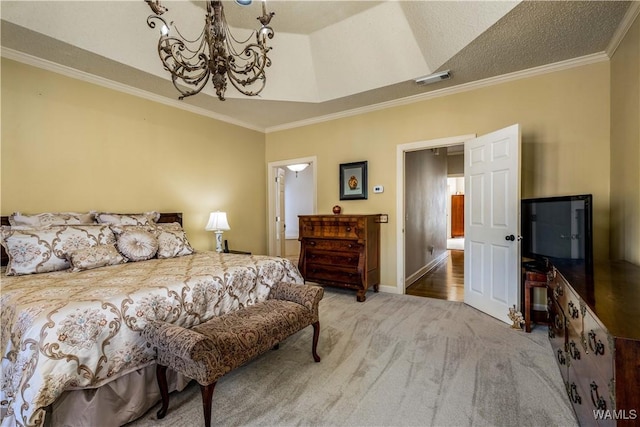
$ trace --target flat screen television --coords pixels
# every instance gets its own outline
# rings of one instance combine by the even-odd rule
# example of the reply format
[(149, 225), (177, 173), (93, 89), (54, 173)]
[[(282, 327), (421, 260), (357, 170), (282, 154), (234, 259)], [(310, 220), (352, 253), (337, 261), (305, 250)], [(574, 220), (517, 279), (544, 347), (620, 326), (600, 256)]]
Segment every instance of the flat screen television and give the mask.
[(561, 270), (567, 269), (588, 273), (593, 272), (592, 194), (525, 199), (521, 200), (521, 253), (524, 258), (531, 258), (527, 267), (544, 267), (548, 261)]

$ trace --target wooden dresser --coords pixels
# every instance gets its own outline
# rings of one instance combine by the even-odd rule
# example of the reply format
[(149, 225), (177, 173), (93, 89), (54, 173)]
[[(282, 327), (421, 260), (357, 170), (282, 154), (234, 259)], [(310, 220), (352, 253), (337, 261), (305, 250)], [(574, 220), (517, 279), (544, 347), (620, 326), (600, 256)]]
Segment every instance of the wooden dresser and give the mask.
[(376, 293), (379, 287), (380, 279), (380, 215), (299, 215), (299, 240), (301, 244), (299, 263), (299, 268), (305, 280), (336, 287), (355, 289), (357, 301), (362, 302), (366, 300), (366, 292), (371, 285)]
[(571, 268), (553, 267), (548, 276), (549, 336), (553, 350), (564, 380), (567, 393), (581, 425), (627, 426), (640, 425), (640, 267), (624, 262), (597, 263), (592, 275)]

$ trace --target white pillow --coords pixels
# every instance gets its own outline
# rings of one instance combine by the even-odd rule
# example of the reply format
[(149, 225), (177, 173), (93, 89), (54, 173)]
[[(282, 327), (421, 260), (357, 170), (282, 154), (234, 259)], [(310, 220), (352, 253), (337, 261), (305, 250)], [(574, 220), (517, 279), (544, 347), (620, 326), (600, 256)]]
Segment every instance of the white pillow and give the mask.
[(29, 214), (25, 214), (18, 212), (11, 214), (8, 219), (11, 226), (27, 226), (35, 228), (56, 225), (85, 225), (96, 224), (95, 212), (82, 213), (70, 212), (49, 213)]
[(44, 228), (27, 228), (23, 226), (14, 227), (2, 226), (0, 233), (0, 243), (4, 246), (9, 258), (6, 275), (18, 275), (48, 272), (69, 269), (68, 255), (74, 251), (102, 244), (115, 244), (115, 237), (108, 225), (95, 225), (68, 225), (52, 226)]
[(159, 212), (152, 211), (143, 213), (133, 214), (101, 213), (103, 212), (97, 213), (96, 218), (99, 223), (115, 225), (148, 225), (155, 224), (158, 220), (160, 216)]
[(117, 236), (117, 247), (121, 254), (131, 261), (141, 261), (150, 259), (154, 257), (158, 249), (158, 240), (151, 232), (138, 229), (132, 229), (123, 232)]

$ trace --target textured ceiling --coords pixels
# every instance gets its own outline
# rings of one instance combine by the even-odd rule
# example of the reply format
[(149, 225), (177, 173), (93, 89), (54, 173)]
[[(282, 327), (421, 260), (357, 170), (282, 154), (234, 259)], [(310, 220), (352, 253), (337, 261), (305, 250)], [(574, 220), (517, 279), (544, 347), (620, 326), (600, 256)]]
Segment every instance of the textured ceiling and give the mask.
[[(268, 9), (275, 11), (272, 65), (267, 74), (267, 86), (259, 98), (246, 98), (228, 89), (226, 102), (218, 101), (211, 89), (182, 101), (177, 101), (177, 93), (156, 55), (157, 33), (145, 26), (150, 10), (144, 0), (99, 2), (94, 1), (16, 2), (4, 1), (0, 3), (2, 55), (117, 88), (259, 130), (272, 130), (300, 123), (420, 97), (430, 92), (595, 54), (602, 54), (610, 45), (622, 23), (638, 13), (638, 2), (596, 1), (442, 1), (268, 1)], [(174, 21), (184, 33), (197, 36), (204, 15), (203, 2), (161, 2), (170, 9), (166, 19)], [(232, 2), (225, 2), (225, 14), (230, 25), (237, 29), (256, 27), (261, 3), (242, 8)], [(451, 69), (453, 78), (433, 85), (419, 86), (412, 80), (435, 71)]]

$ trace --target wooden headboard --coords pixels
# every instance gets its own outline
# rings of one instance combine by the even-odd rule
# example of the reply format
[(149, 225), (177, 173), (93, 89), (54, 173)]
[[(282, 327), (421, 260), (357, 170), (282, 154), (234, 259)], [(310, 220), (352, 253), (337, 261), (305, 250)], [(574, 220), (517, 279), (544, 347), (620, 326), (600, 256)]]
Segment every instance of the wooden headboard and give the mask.
[[(161, 213), (157, 223), (170, 223), (177, 222), (182, 226), (182, 213)], [(0, 265), (4, 266), (8, 264), (8, 256), (5, 251), (4, 247), (1, 247)], [(8, 218), (8, 216), (0, 216), (0, 225), (10, 225)]]

